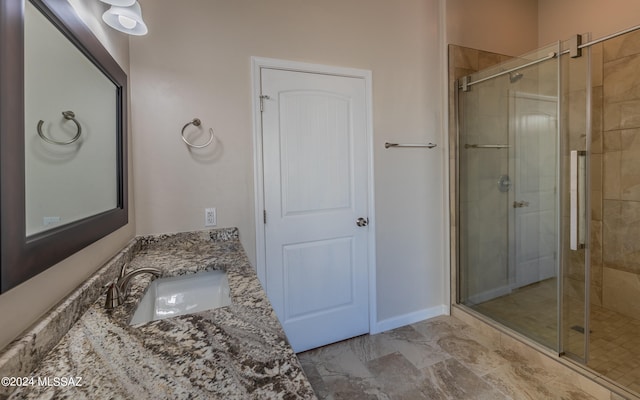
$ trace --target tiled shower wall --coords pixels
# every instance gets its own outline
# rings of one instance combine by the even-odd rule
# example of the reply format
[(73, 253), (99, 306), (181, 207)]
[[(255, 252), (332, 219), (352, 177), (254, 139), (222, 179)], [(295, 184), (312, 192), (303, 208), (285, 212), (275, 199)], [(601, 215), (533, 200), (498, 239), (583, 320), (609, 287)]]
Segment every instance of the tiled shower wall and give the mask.
[(640, 320), (640, 236), (640, 73), (640, 32), (636, 31), (604, 42), (602, 56), (603, 135), (604, 139), (602, 158), (603, 171), (602, 210), (602, 306)]

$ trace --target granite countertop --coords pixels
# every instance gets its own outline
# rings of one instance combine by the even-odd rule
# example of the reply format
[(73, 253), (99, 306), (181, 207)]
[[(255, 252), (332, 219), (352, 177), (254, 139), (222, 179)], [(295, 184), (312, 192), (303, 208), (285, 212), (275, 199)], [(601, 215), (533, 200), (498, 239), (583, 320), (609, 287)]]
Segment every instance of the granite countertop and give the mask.
[[(165, 276), (188, 274), (202, 270), (221, 269), (227, 271), (232, 304), (226, 307), (130, 326), (129, 321), (152, 276), (145, 273), (133, 279), (127, 302), (113, 310), (104, 309), (105, 296), (101, 287), (98, 297), (64, 335), (58, 344), (39, 361), (36, 367), (28, 376), (36, 378), (35, 382), (14, 391), (9, 398), (118, 399), (316, 399), (314, 393), (252, 268), (239, 242), (237, 229), (135, 238), (127, 271), (143, 267), (159, 268)], [(97, 272), (106, 276), (95, 281), (101, 284), (110, 280), (118, 268), (110, 267)], [(61, 380), (67, 378), (66, 386)]]

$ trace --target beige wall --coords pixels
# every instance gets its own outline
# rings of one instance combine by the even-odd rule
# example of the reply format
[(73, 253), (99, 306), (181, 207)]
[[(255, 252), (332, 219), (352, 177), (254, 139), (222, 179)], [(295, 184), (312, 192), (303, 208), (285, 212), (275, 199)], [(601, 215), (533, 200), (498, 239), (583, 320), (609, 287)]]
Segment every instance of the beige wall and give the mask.
[(538, 47), (538, 0), (446, 0), (447, 24), (447, 43), (512, 56), (521, 55)]
[(636, 0), (457, 0), (447, 0), (447, 43), (509, 55), (516, 56), (559, 40), (565, 40), (578, 33), (591, 32), (595, 39), (637, 25), (640, 12), (640, 3)]
[[(4, 324), (0, 330), (0, 350), (4, 347), (48, 310), (84, 281), (106, 261), (118, 252), (134, 235), (134, 220), (132, 196), (132, 183), (130, 175), (129, 203), (130, 207), (129, 224), (117, 231), (59, 263), (42, 273), (5, 293), (0, 296), (0, 318), (4, 321), (11, 321)], [(104, 8), (103, 3), (72, 0), (72, 4), (105, 46), (114, 56), (124, 70), (128, 71), (129, 62), (128, 57), (128, 39), (125, 35), (106, 29), (98, 22)]]
[(591, 32), (595, 39), (639, 24), (638, 15), (640, 15), (640, 1), (634, 0), (538, 0), (539, 17), (538, 28), (538, 41), (541, 46), (559, 40), (566, 40), (575, 34)]
[[(443, 147), (441, 92), (439, 0), (325, 0), (321, 1), (275, 0), (266, 1), (244, 0), (141, 0), (145, 20), (150, 28), (149, 36), (131, 39), (131, 63), (137, 223), (137, 233), (142, 234), (204, 229), (204, 207), (217, 207), (219, 226), (236, 226), (240, 228), (242, 242), (251, 260), (255, 263), (253, 147), (250, 56), (257, 56), (371, 70), (373, 74), (373, 98), (375, 191), (377, 234), (378, 320), (386, 319), (446, 304), (443, 257)], [(216, 151), (189, 151), (180, 139), (180, 128), (194, 117), (201, 118), (206, 129), (213, 127), (219, 140)], [(439, 143), (435, 150), (400, 149), (384, 150), (384, 141)]]

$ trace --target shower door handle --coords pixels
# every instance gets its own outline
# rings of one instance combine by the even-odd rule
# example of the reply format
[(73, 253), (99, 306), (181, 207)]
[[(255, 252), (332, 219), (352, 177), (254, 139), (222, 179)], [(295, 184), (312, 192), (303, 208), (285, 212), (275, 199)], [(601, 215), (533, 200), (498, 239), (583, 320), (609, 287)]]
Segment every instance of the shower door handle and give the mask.
[(514, 201), (513, 204), (513, 208), (519, 208), (528, 207), (530, 203), (527, 201)]
[(586, 151), (574, 150), (570, 152), (570, 246), (570, 250), (579, 250), (585, 248), (586, 216), (586, 194), (585, 187), (586, 182), (585, 178), (586, 174)]

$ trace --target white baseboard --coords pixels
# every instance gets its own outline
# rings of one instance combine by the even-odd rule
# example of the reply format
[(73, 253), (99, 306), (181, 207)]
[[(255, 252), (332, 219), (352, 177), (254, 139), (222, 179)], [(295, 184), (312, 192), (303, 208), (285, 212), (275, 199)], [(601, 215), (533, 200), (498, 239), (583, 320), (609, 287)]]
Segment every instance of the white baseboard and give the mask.
[(512, 293), (512, 288), (510, 285), (506, 285), (500, 287), (489, 290), (471, 296), (470, 295), (468, 299), (471, 303), (475, 304), (479, 304), (493, 299), (499, 297)]
[(449, 315), (450, 310), (448, 305), (442, 305), (433, 307), (390, 318), (377, 322), (372, 328), (370, 333), (375, 334), (394, 329), (441, 315)]

